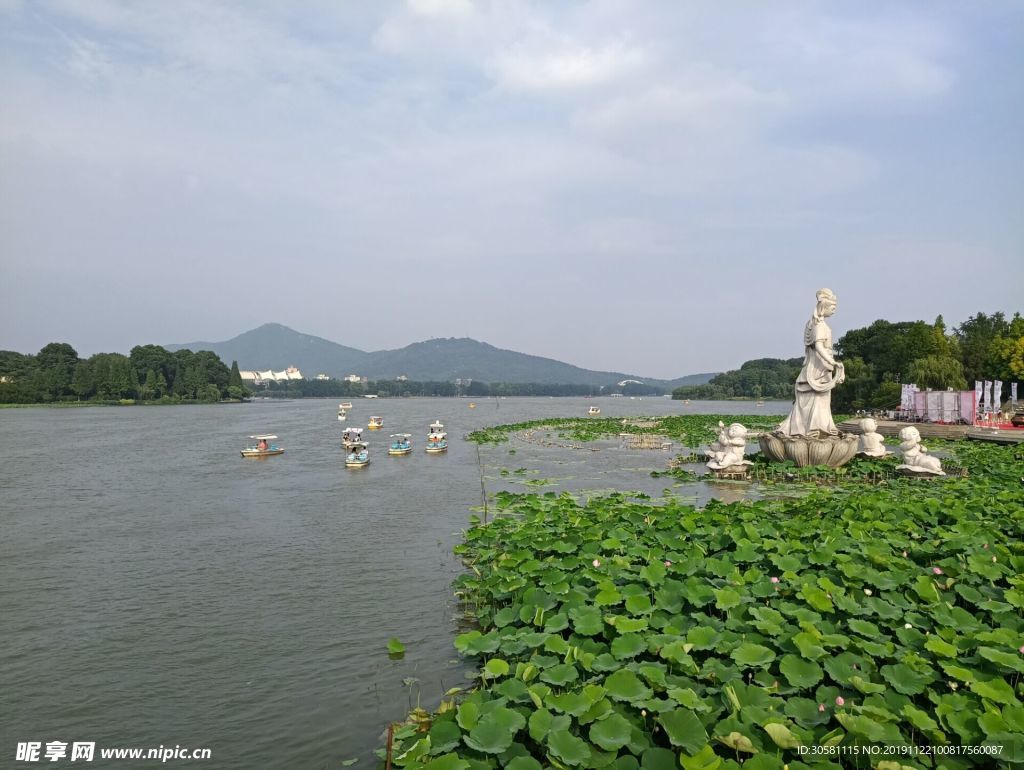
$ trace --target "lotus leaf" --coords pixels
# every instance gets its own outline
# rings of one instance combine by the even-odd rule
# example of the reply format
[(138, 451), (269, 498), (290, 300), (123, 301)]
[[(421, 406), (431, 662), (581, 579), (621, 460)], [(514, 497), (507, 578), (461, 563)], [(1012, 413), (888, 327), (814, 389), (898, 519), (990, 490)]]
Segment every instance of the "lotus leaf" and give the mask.
[(586, 763), (590, 758), (590, 749), (584, 741), (570, 733), (567, 729), (552, 730), (548, 735), (546, 741), (550, 754), (568, 765), (578, 765)]
[(460, 759), (455, 753), (450, 753), (439, 757), (423, 765), (423, 770), (468, 770), (470, 767), (470, 763), (464, 759)]
[(675, 709), (659, 715), (658, 721), (663, 727), (671, 743), (682, 748), (688, 752), (694, 753), (707, 743), (708, 735), (702, 723), (691, 710), (684, 709)]
[(540, 674), (540, 678), (547, 683), (557, 686), (563, 686), (579, 679), (579, 673), (575, 666), (570, 664), (559, 664), (546, 669)]
[(790, 684), (801, 689), (810, 687), (818, 683), (823, 677), (822, 668), (816, 663), (794, 655), (790, 654), (784, 656), (780, 662), (780, 670)]
[(631, 724), (619, 714), (613, 713), (606, 718), (596, 722), (591, 726), (589, 735), (591, 741), (603, 749), (610, 751), (616, 751), (628, 743), (631, 732)]
[(763, 667), (769, 665), (776, 657), (774, 652), (765, 646), (750, 643), (746, 643), (741, 645), (733, 652), (731, 657), (740, 665), (746, 667), (754, 666), (757, 667)]
[(609, 676), (605, 681), (604, 686), (609, 697), (621, 701), (634, 702), (644, 700), (650, 697), (652, 692), (633, 672), (625, 669), (620, 669)]
[(934, 674), (923, 674), (916, 671), (906, 664), (884, 665), (880, 670), (881, 675), (899, 692), (908, 695), (915, 695), (923, 692), (929, 683), (935, 679)]
[(709, 745), (705, 745), (699, 752), (690, 756), (682, 755), (679, 760), (683, 770), (718, 770), (722, 764), (722, 759), (715, 753), (713, 748)]

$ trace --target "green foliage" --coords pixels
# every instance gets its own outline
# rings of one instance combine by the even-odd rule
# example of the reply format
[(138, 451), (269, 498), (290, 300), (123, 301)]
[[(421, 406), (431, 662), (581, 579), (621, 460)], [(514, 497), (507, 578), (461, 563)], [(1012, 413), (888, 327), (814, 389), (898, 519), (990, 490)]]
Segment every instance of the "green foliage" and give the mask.
[(563, 437), (576, 441), (591, 441), (618, 437), (625, 429), (632, 433), (651, 433), (665, 436), (687, 446), (696, 447), (710, 443), (717, 435), (719, 421), (728, 422), (737, 421), (754, 430), (774, 428), (778, 424), (779, 416), (702, 414), (698, 415), (676, 415), (648, 419), (649, 425), (624, 425), (623, 420), (618, 418), (548, 418), (512, 424), (504, 424), (468, 433), (467, 440), (482, 444), (506, 442), (512, 433), (525, 430), (543, 428), (555, 430)]
[[(79, 359), (71, 346), (64, 343), (50, 343), (35, 357), (0, 351), (0, 374), (12, 381), (0, 383), (0, 403), (39, 403), (74, 400), (116, 404), (158, 400), (193, 400), (215, 402), (229, 395), (231, 372), (216, 355), (208, 351), (194, 352), (183, 350), (172, 353), (157, 345), (136, 346), (128, 357), (118, 353), (98, 353), (86, 359)], [(240, 398), (247, 394), (243, 387), (230, 393), (231, 397)]]
[(802, 359), (783, 359), (764, 358), (745, 362), (739, 369), (717, 375), (706, 384), (680, 387), (672, 391), (673, 399), (709, 399), (753, 398), (792, 399), (794, 383), (802, 365)]
[[(456, 647), (479, 660), (481, 687), (437, 716), (439, 752), (464, 767), (675, 768), (737, 767), (737, 756), (756, 767), (803, 766), (799, 747), (843, 744), (1005, 746), (1016, 758), (1024, 725), (1024, 655), (1024, 489), (1020, 484), (1020, 448), (962, 442), (948, 445), (971, 475), (934, 482), (898, 479), (874, 487), (848, 477), (829, 490), (811, 490), (802, 496), (692, 507), (673, 499), (646, 502), (621, 493), (581, 502), (572, 496), (498, 494), (496, 519), (472, 527), (456, 551), (470, 569), (455, 582), (466, 609), (475, 615), (480, 629), (459, 636)], [(412, 729), (395, 743), (395, 766), (419, 769), (423, 737)]]

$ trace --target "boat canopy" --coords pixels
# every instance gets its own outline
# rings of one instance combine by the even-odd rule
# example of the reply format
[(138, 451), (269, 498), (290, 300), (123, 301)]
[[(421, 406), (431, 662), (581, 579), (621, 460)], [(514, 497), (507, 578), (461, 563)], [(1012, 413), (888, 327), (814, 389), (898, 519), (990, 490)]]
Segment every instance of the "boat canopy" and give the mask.
[(382, 422), (383, 418), (379, 416), (371, 416), (370, 415), (369, 420), (373, 422)]
[(442, 423), (440, 421), (436, 421), (433, 423), (431, 423), (429, 427), (432, 429), (436, 429), (440, 430), (444, 427)]
[(250, 439), (257, 440), (273, 440), (278, 438), (278, 436), (270, 434), (262, 434), (260, 435), (255, 435), (249, 436)]
[(352, 442), (349, 448), (353, 453), (360, 450), (360, 449), (365, 450), (368, 445), (366, 442), (360, 441), (355, 441), (357, 442)]
[(391, 434), (391, 438), (406, 438), (406, 439), (411, 437), (411, 434), (407, 433), (401, 433), (397, 434)]

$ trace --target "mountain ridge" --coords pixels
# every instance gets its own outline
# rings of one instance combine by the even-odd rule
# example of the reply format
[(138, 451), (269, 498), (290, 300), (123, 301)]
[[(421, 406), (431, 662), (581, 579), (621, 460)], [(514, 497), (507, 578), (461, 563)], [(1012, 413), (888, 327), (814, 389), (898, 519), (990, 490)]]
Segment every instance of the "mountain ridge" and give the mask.
[(291, 329), (279, 323), (267, 323), (222, 342), (195, 342), (164, 345), (168, 349), (212, 350), (226, 362), (236, 360), (241, 369), (254, 370), (280, 369), (290, 365), (297, 366), (307, 378), (321, 373), (340, 378), (352, 373), (374, 379), (391, 379), (403, 375), (413, 380), (449, 381), (458, 378), (491, 382), (608, 385), (629, 379), (669, 389), (685, 384), (703, 384), (718, 373), (700, 373), (670, 380), (664, 380), (620, 372), (590, 370), (553, 359), (500, 348), (471, 338), (432, 338), (391, 350), (365, 351)]

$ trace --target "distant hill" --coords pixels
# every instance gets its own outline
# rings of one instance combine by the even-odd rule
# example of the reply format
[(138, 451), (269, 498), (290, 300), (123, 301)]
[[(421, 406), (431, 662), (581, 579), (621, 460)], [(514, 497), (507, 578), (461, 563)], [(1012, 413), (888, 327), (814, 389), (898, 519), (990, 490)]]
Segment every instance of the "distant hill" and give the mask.
[(300, 333), (279, 324), (270, 323), (223, 342), (200, 342), (166, 345), (166, 349), (212, 350), (226, 362), (237, 360), (241, 369), (282, 369), (289, 365), (297, 366), (308, 378), (322, 372), (334, 377), (357, 374), (373, 379), (392, 379), (400, 375), (419, 381), (449, 381), (459, 378), (491, 382), (609, 385), (628, 379), (640, 380), (646, 384), (664, 387), (666, 392), (682, 385), (701, 384), (709, 381), (715, 373), (696, 374), (669, 381), (653, 379), (631, 374), (588, 370), (555, 360), (498, 348), (469, 338), (443, 338), (414, 343), (400, 349), (368, 352), (341, 345), (322, 338)]

